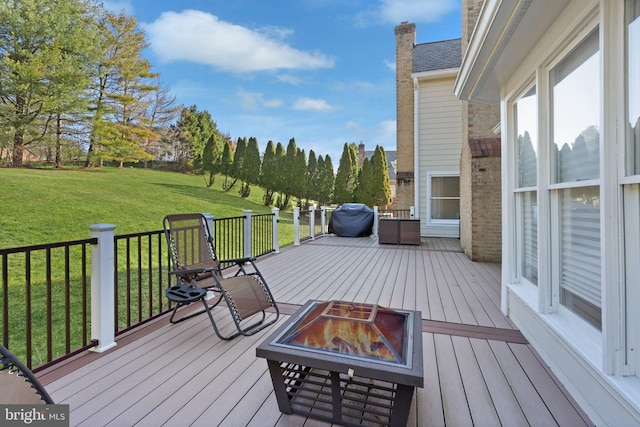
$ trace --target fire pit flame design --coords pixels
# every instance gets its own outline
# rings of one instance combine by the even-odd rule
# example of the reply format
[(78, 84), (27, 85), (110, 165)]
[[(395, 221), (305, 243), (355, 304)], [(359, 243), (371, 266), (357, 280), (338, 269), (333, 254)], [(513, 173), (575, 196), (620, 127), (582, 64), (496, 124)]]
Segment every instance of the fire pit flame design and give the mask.
[(298, 347), (313, 351), (336, 353), (349, 357), (372, 359), (401, 366), (410, 365), (410, 342), (412, 334), (411, 328), (412, 322), (408, 321), (409, 313), (386, 308), (377, 305), (336, 301), (313, 304), (280, 336), (275, 340), (274, 345)]

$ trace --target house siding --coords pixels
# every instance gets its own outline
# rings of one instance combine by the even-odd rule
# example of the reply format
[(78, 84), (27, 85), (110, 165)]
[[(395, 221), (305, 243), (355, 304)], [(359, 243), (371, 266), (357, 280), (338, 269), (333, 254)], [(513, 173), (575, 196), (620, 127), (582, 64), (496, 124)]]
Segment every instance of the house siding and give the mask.
[(459, 168), (460, 155), (462, 143), (462, 104), (453, 94), (453, 87), (455, 80), (455, 76), (445, 78), (423, 79), (419, 80), (418, 97), (418, 142), (419, 182), (418, 209), (421, 221), (421, 235), (429, 237), (458, 237), (459, 231), (459, 225), (437, 225), (429, 223), (428, 198), (428, 178), (430, 173), (447, 172), (457, 172)]

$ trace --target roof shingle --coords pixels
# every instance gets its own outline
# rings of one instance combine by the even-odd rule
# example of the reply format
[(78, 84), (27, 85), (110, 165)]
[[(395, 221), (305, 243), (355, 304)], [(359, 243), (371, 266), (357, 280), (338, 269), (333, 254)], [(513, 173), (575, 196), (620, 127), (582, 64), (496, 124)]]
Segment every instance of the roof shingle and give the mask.
[(418, 44), (414, 46), (413, 57), (413, 73), (424, 72), (456, 68), (461, 67), (461, 39), (448, 40)]

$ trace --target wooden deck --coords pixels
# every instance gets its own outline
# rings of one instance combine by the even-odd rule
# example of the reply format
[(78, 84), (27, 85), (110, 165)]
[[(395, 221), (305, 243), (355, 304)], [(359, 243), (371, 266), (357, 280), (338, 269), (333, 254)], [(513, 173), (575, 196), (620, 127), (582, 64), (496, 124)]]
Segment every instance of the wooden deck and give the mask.
[[(286, 317), (309, 299), (357, 301), (422, 311), (423, 321), (424, 388), (416, 390), (408, 426), (576, 426), (592, 424), (541, 362), (534, 350), (500, 311), (500, 264), (470, 263), (455, 239), (426, 239), (421, 246), (378, 245), (376, 238), (343, 238), (328, 236), (261, 258), (258, 263)], [(280, 322), (255, 336), (238, 338), (228, 343), (217, 339), (206, 316), (200, 316), (174, 326), (163, 318), (120, 339), (117, 347), (101, 355), (89, 354), (41, 374), (41, 379), (56, 402), (70, 404), (71, 425), (102, 426), (192, 426), (320, 426), (329, 424), (295, 415), (284, 415), (279, 412), (265, 360), (255, 356), (255, 348)], [(231, 318), (221, 309), (215, 309), (215, 315), (226, 328), (231, 328)]]

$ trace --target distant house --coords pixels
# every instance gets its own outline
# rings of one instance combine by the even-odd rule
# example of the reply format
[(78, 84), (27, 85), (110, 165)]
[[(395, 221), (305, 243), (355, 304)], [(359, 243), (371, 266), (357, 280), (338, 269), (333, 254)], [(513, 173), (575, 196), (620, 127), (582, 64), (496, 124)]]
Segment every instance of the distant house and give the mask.
[(459, 99), (499, 108), (502, 164), (502, 309), (513, 320), (546, 363), (597, 426), (640, 426), (640, 311), (636, 305), (640, 300), (640, 0), (549, 0), (545, 1), (485, 0), (467, 49), (453, 90)]

